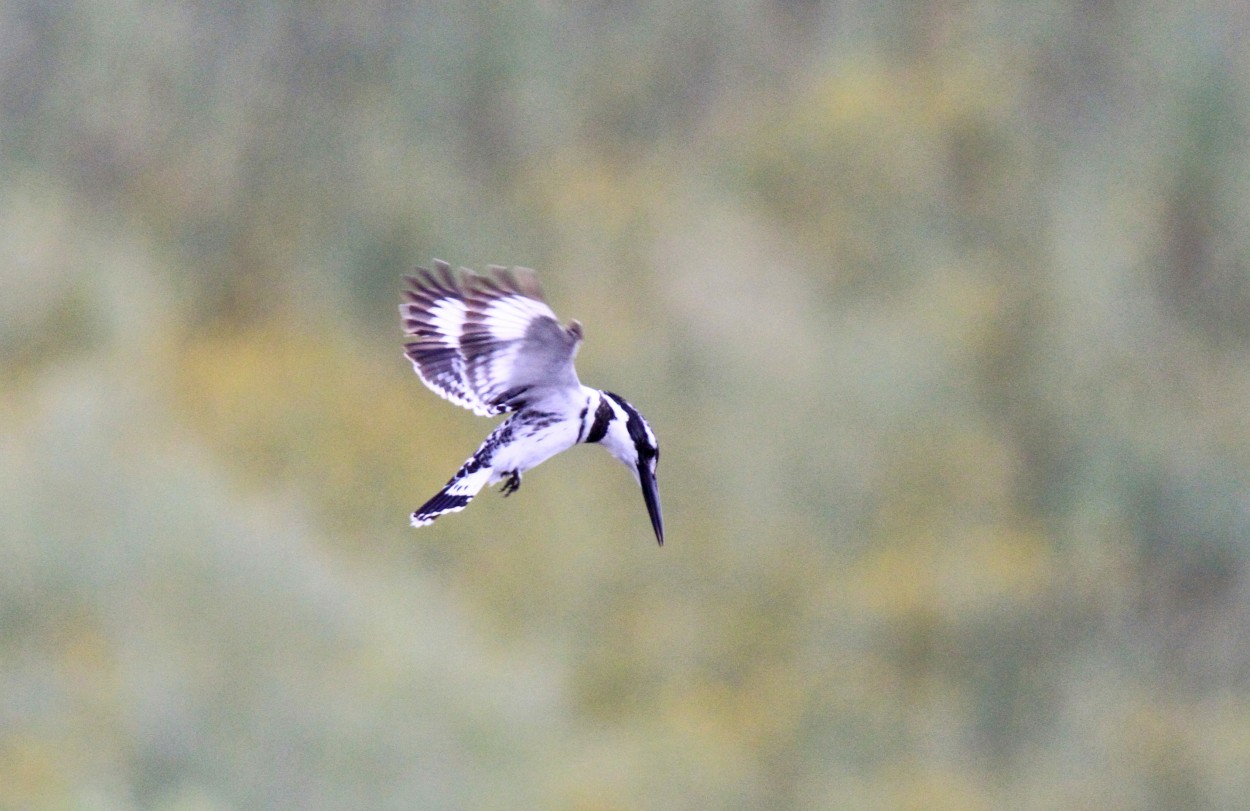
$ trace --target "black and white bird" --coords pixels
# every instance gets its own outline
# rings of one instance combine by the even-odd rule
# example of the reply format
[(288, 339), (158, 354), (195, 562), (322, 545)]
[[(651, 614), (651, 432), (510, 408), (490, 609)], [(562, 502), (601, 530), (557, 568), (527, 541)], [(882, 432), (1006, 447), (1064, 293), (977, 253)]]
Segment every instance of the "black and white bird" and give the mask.
[(544, 299), (532, 269), (491, 266), (485, 275), (462, 269), (456, 273), (447, 263), (435, 260), (432, 270), (418, 267), (408, 281), (400, 311), (405, 335), (413, 339), (404, 348), (420, 379), (435, 393), (482, 416), (509, 413), (439, 493), (412, 514), (412, 526), (425, 526), (445, 513), (461, 511), (484, 486), (504, 480), (503, 495), (517, 491), (524, 472), (578, 443), (599, 443), (631, 470), (640, 485), (658, 543), (663, 544), (663, 523), (656, 478), (659, 449), (655, 434), (640, 413), (619, 395), (581, 385), (573, 361), (584, 335), (576, 319), (563, 327)]

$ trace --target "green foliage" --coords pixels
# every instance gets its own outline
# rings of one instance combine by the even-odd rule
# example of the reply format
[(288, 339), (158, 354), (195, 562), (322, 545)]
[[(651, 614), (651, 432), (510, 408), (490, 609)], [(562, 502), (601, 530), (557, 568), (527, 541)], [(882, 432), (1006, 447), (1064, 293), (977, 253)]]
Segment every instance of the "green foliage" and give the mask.
[[(0, 808), (813, 808), (918, 809), (1238, 807), (1250, 790), (1250, 501), (1246, 104), (1245, 19), (1212, 2), (1149, 9), (1117, 4), (470, 4), (403, 6), (368, 1), (347, 6), (72, 3), (0, 6), (0, 555)], [(405, 519), (471, 452), (490, 425), (426, 392), (403, 359), (396, 315), (400, 275), (435, 256), (478, 268), (493, 261), (535, 266), (558, 313), (587, 324), (580, 374), (637, 402), (660, 433), (668, 546), (657, 551), (630, 475), (596, 449), (578, 449), (527, 475), (521, 491), (413, 531)]]

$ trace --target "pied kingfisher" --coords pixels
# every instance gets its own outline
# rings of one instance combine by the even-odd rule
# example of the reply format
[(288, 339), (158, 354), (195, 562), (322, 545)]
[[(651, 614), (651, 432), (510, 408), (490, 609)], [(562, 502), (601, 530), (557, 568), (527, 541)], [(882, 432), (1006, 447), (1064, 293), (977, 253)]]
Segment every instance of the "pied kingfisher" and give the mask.
[(404, 333), (413, 339), (404, 346), (418, 376), (435, 393), (484, 417), (510, 412), (438, 494), (411, 515), (412, 526), (426, 526), (444, 513), (461, 511), (484, 485), (505, 481), (501, 492), (506, 496), (519, 489), (522, 473), (578, 443), (599, 443), (632, 471), (640, 486), (658, 543), (663, 544), (663, 522), (656, 480), (659, 451), (656, 436), (640, 413), (619, 395), (581, 385), (572, 363), (583, 338), (582, 325), (574, 319), (564, 328), (544, 299), (532, 269), (491, 266), (484, 276), (465, 269), (455, 273), (447, 263), (435, 259), (433, 271), (418, 267), (408, 281), (400, 311)]

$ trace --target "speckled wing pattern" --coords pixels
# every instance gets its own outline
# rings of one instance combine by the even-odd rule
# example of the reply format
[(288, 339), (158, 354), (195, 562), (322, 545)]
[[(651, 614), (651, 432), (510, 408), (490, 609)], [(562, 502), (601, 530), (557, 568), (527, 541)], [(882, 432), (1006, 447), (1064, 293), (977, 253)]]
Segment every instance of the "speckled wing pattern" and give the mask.
[(544, 300), (532, 270), (491, 266), (485, 275), (465, 270), (455, 272), (447, 263), (435, 260), (432, 269), (418, 268), (407, 279), (404, 302), (399, 306), (405, 334), (415, 339), (405, 344), (406, 353), (421, 380), (438, 395), (485, 417), (520, 409), (535, 390), (579, 385), (572, 362), (582, 335), (577, 321), (564, 328)]

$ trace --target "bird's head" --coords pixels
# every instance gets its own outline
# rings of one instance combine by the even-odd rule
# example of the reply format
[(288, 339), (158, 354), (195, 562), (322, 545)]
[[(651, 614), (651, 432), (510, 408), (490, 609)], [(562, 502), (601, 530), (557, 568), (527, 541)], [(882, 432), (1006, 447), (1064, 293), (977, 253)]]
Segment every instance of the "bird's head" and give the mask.
[(663, 546), (663, 523), (656, 474), (659, 456), (658, 440), (648, 423), (634, 407), (618, 395), (610, 392), (603, 392), (605, 400), (613, 412), (613, 418), (608, 422), (606, 430), (600, 442), (610, 453), (630, 469), (641, 486), (645, 503), (659, 544)]

